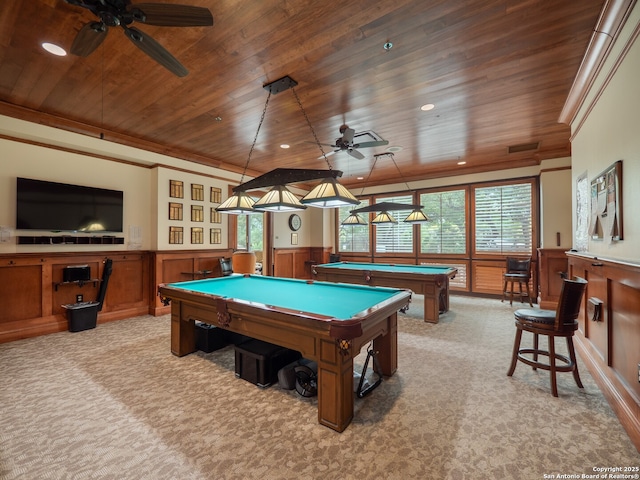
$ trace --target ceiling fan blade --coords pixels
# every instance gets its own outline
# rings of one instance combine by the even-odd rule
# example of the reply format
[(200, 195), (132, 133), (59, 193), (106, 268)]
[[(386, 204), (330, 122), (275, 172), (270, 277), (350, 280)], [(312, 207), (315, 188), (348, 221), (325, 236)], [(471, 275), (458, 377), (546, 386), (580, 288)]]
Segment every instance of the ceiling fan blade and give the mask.
[(355, 130), (348, 127), (347, 126), (344, 130), (343, 135), (343, 142), (346, 143), (351, 143), (353, 140), (355, 134)]
[(100, 22), (91, 22), (84, 25), (78, 33), (73, 42), (70, 51), (72, 54), (83, 57), (87, 57), (97, 49), (107, 36), (108, 30), (108, 26)]
[(389, 141), (383, 140), (382, 141), (378, 141), (364, 142), (354, 145), (354, 148), (364, 148), (380, 146), (384, 146), (389, 144)]
[(365, 158), (365, 156), (360, 152), (359, 151), (352, 148), (351, 148), (347, 150), (347, 152), (348, 154), (353, 157), (360, 160)]
[(211, 13), (207, 8), (185, 5), (150, 3), (137, 3), (128, 7), (128, 11), (133, 15), (134, 20), (151, 25), (164, 26), (186, 27), (195, 26), (209, 26), (213, 25), (213, 17)]
[(326, 152), (323, 157), (322, 155), (316, 159), (320, 160), (326, 157), (328, 157), (337, 153), (340, 150), (336, 150), (328, 152)]
[(310, 143), (310, 144), (326, 146), (332, 148), (340, 148), (336, 145), (332, 144), (321, 143), (318, 143), (314, 141), (306, 141), (303, 143)]
[(123, 27), (125, 34), (136, 46), (153, 59), (179, 77), (184, 77), (189, 73), (187, 69), (161, 45), (148, 35), (133, 27)]

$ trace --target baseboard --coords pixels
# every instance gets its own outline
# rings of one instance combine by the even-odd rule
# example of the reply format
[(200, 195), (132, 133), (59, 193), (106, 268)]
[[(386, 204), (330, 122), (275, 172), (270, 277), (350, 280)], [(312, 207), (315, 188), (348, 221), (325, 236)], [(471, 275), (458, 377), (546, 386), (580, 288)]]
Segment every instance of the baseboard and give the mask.
[(605, 365), (600, 356), (593, 348), (588, 341), (579, 335), (575, 335), (575, 347), (584, 363), (613, 410), (635, 447), (640, 453), (640, 400), (636, 399), (625, 387), (623, 382), (618, 379), (615, 371)]

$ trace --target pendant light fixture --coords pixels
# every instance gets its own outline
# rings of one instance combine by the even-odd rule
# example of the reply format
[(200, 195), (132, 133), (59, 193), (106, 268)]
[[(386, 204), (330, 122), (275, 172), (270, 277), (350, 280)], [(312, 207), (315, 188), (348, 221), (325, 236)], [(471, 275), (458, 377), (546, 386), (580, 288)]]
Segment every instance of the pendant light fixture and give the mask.
[[(359, 213), (370, 212), (381, 212), (372, 220), (372, 224), (393, 224), (397, 223), (394, 217), (389, 214), (388, 211), (406, 210), (410, 209), (413, 211), (402, 221), (406, 223), (427, 223), (429, 220), (422, 210), (422, 205), (418, 205), (386, 202), (381, 202), (369, 206), (351, 210), (350, 216), (341, 223), (343, 225), (365, 225), (366, 223), (360, 218), (361, 222), (357, 219)], [(408, 184), (405, 180), (395, 160), (392, 151), (385, 153), (374, 155), (374, 162), (368, 178), (370, 177), (378, 158), (382, 156), (390, 156), (393, 162), (407, 188), (410, 194), (412, 192)]]
[[(247, 214), (257, 212), (254, 209), (255, 200), (248, 195), (245, 190), (236, 187), (232, 196), (231, 196), (215, 209), (217, 211), (229, 214)], [(240, 182), (242, 184), (248, 167), (250, 162), (252, 153), (256, 144), (259, 132), (263, 123), (271, 95), (271, 91), (269, 91), (263, 110), (261, 118), (243, 170)]]
[(382, 211), (372, 220), (372, 224), (380, 225), (381, 224), (398, 224), (397, 220), (386, 211)]
[(301, 204), (297, 197), (283, 185), (276, 185), (276, 186), (255, 203), (253, 207), (255, 210), (276, 212), (285, 211), (287, 212), (303, 210), (307, 208), (305, 205)]
[[(324, 152), (307, 115), (294, 88), (298, 82), (286, 76), (263, 86), (269, 93), (255, 137), (241, 179), (241, 184), (233, 189), (234, 194), (215, 210), (235, 214), (268, 211), (273, 212), (303, 210), (309, 205), (324, 208), (332, 208), (347, 205), (356, 205), (360, 203), (348, 190), (337, 181), (337, 177), (342, 175), (341, 171), (333, 170)], [(294, 169), (275, 169), (245, 183), (242, 183), (265, 116), (270, 97), (287, 89), (291, 90), (319, 147), (328, 166), (328, 170)], [(322, 182), (300, 201), (290, 190), (286, 188), (286, 184), (311, 180), (322, 179)], [(256, 203), (246, 192), (250, 190), (264, 187), (274, 187)]]
[[(301, 199), (301, 204), (324, 208), (332, 208), (350, 205), (356, 205), (361, 202), (348, 191), (345, 187), (338, 183), (334, 175), (325, 179), (309, 193)], [(292, 88), (292, 92), (303, 114), (318, 147), (328, 167), (331, 172), (331, 166), (308, 117), (294, 88)]]

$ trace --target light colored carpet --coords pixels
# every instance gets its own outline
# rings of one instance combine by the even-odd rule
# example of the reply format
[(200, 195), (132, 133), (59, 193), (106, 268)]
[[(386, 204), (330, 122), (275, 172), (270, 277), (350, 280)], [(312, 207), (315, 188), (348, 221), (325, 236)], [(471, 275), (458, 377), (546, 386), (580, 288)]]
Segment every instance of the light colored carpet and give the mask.
[[(199, 352), (179, 359), (170, 353), (169, 317), (147, 316), (99, 325), (96, 329), (75, 333), (64, 332), (0, 345), (0, 479), (186, 479), (542, 479), (546, 476), (594, 474), (594, 468), (640, 465), (640, 457), (581, 361), (584, 389), (578, 389), (570, 374), (559, 374), (559, 398), (551, 397), (548, 373), (519, 364), (512, 379), (506, 376), (514, 338), (513, 307), (498, 300), (452, 296), (450, 310), (436, 326), (422, 322), (422, 297), (415, 296), (409, 312), (399, 318), (399, 369), (366, 398), (356, 400), (355, 421), (341, 434), (317, 424), (317, 399), (306, 399), (275, 386), (264, 390), (234, 376), (233, 346), (208, 354)], [(358, 369), (365, 359), (361, 353)]]

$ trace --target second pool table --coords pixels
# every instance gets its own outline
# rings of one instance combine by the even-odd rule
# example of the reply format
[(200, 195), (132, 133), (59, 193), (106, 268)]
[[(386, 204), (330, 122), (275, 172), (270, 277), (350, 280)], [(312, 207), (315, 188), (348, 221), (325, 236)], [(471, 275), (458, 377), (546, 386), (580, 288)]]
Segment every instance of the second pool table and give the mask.
[(326, 264), (314, 265), (312, 271), (315, 279), (322, 281), (338, 282), (411, 289), (414, 293), (424, 295), (424, 318), (425, 322), (438, 323), (440, 312), (446, 312), (449, 308), (449, 279), (454, 278), (457, 273), (457, 269), (453, 267), (441, 266), (375, 263), (349, 262), (344, 261)]

